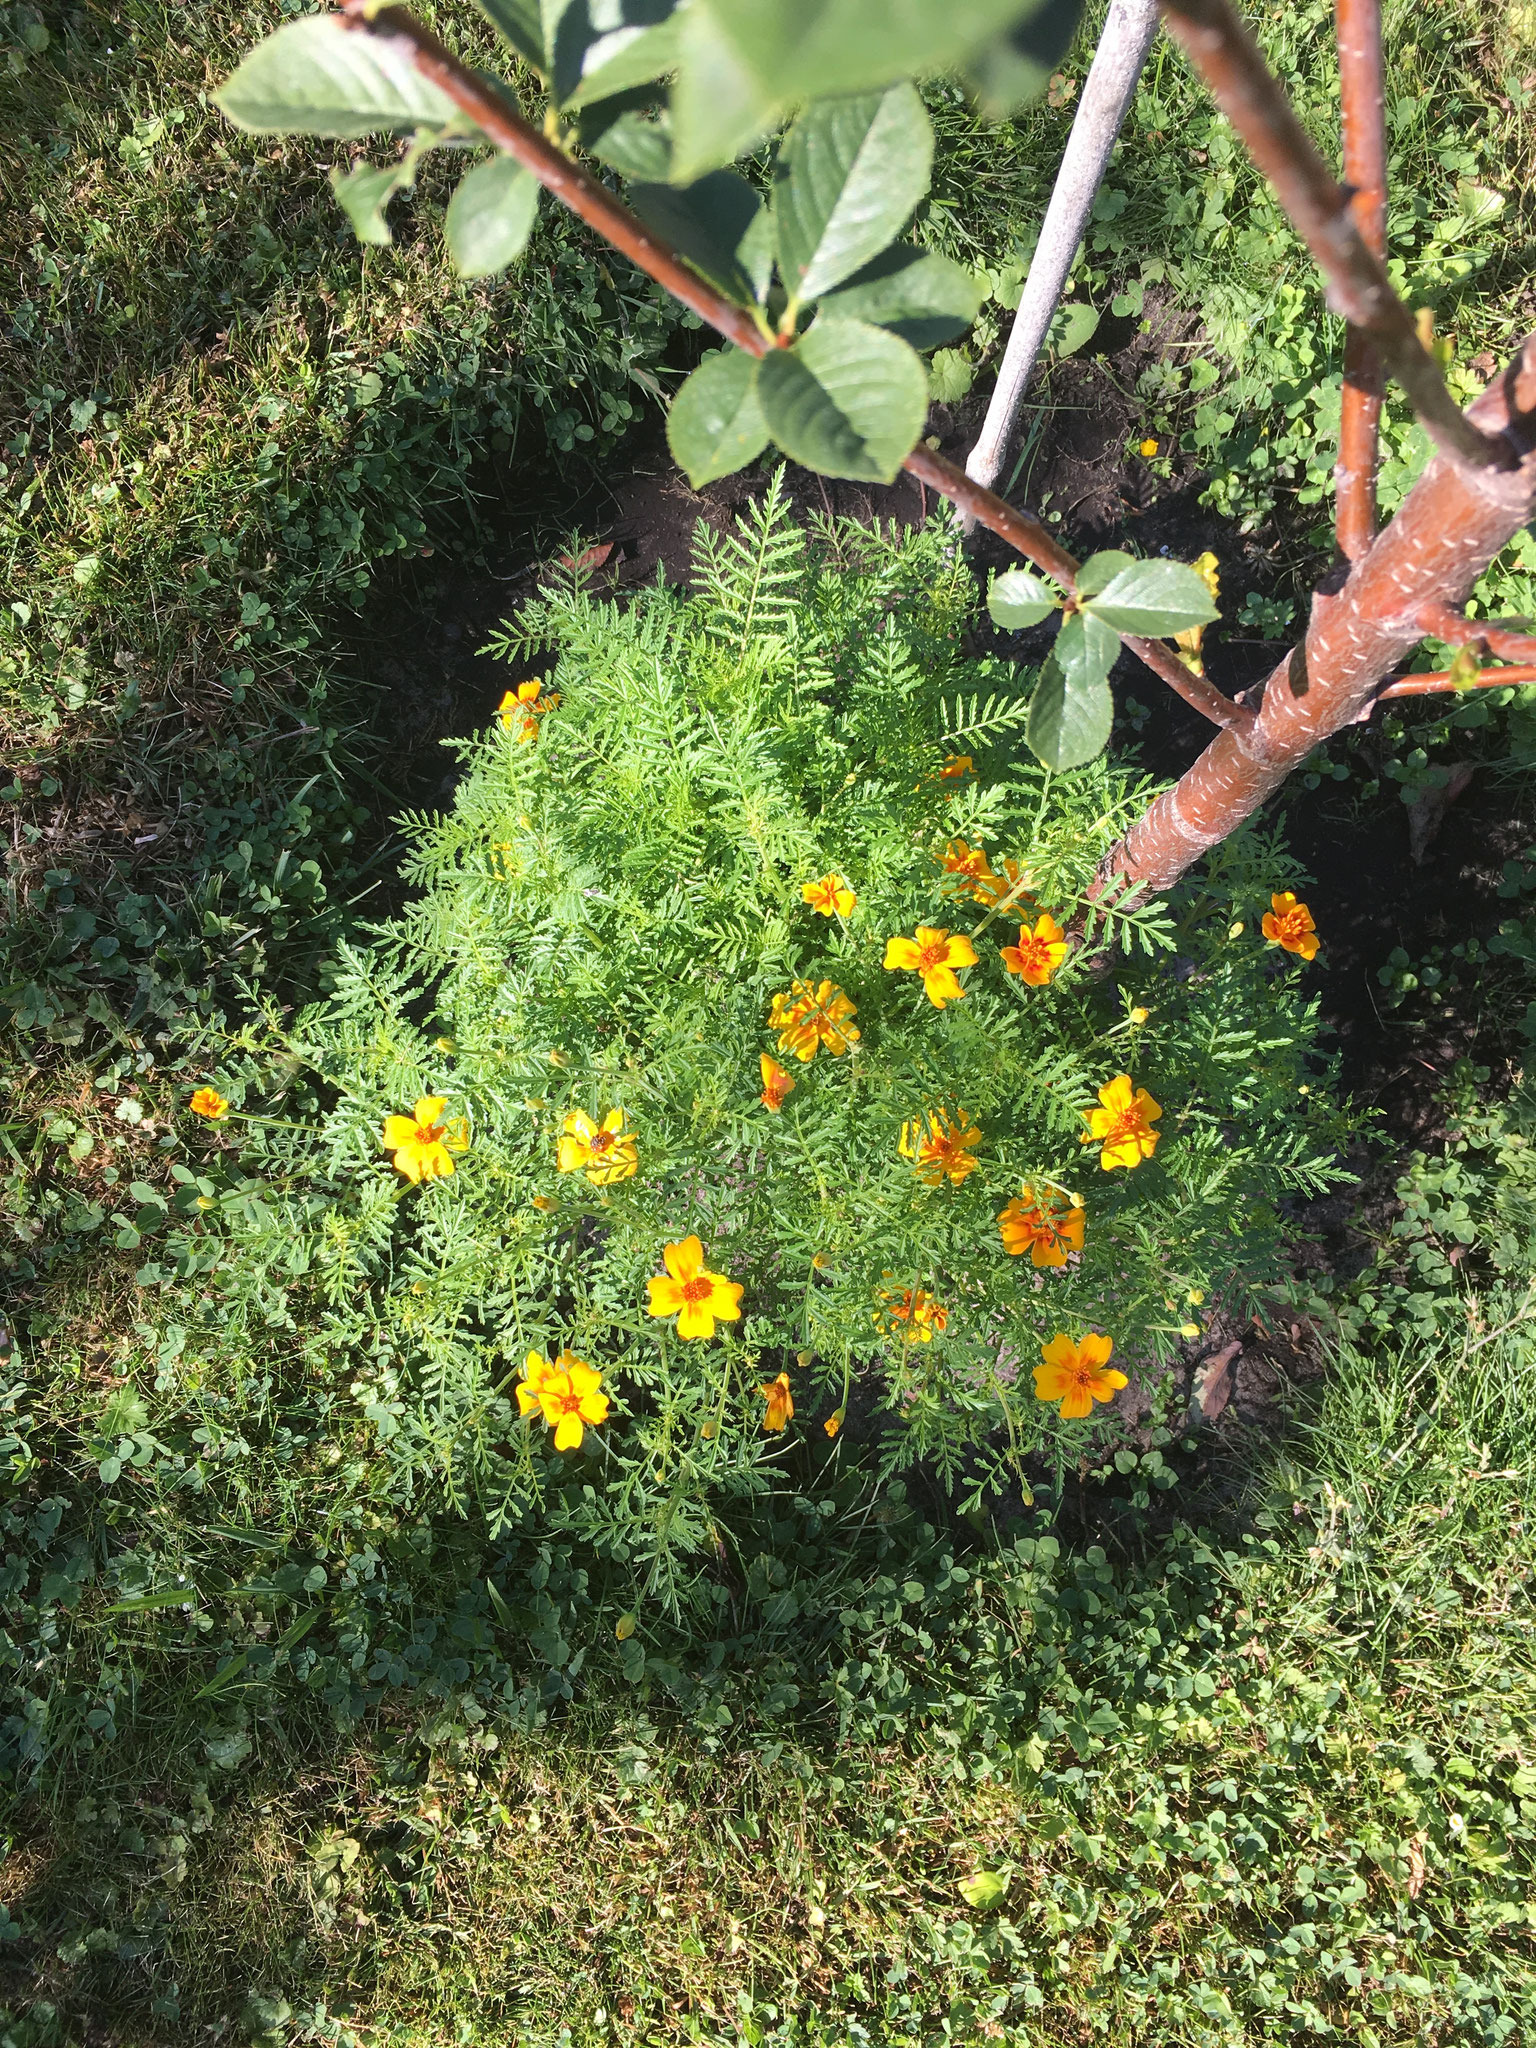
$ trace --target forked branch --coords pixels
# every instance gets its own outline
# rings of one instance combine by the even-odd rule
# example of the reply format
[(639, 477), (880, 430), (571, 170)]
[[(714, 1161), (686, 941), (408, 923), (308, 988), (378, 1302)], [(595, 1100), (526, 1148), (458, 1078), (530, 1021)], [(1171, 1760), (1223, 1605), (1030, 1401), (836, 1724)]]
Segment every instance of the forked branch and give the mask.
[(1227, 0), (1161, 0), (1165, 25), (1188, 54), (1279, 199), (1323, 273), (1329, 305), (1365, 337), (1402, 388), (1429, 437), (1441, 453), (1472, 467), (1511, 470), (1518, 466), (1520, 454), (1499, 435), (1485, 433), (1455, 404), (1436, 360), (1419, 338), (1412, 315), (1394, 290), (1381, 259), (1367, 246), (1351, 209), (1350, 199), (1312, 142), (1254, 40)]

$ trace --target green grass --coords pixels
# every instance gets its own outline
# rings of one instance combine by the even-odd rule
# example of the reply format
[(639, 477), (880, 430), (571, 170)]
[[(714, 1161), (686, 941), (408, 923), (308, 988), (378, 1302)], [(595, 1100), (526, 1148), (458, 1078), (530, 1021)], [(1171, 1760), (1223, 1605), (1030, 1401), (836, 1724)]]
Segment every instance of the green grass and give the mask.
[[(51, 2034), (35, 2010), (19, 2042), (73, 2039), (89, 2011), (114, 2015), (122, 2039), (187, 2038), (225, 2015), (281, 2041), (765, 2042), (1234, 2044), (1328, 2038), (1368, 2044), (1520, 2041), (1536, 2021), (1531, 1885), (1536, 1804), (1530, 1329), (1524, 1324), (1452, 1345), (1336, 1357), (1322, 1398), (1236, 1516), (1135, 1536), (1103, 1497), (1068, 1503), (1070, 1523), (1102, 1523), (1107, 1547), (1015, 1540), (911, 1557), (842, 1591), (838, 1640), (797, 1709), (691, 1723), (656, 1685), (640, 1693), (600, 1678), (519, 1733), (465, 1713), (452, 1696), (339, 1737), (268, 1695), (231, 1720), (148, 1686), (127, 1741), (69, 1769), (19, 1831), (11, 1899), (60, 2020)], [(960, 1889), (982, 1870), (1006, 1883), (994, 1905), (969, 1907)]]

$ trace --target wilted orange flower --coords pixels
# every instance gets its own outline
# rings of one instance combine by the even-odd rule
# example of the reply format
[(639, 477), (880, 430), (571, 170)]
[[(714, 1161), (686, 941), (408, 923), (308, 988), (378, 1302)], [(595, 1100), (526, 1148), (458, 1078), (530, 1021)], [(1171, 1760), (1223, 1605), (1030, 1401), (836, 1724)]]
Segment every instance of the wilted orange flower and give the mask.
[(999, 948), (1007, 971), (1019, 975), (1030, 986), (1046, 986), (1070, 950), (1064, 933), (1049, 913), (1042, 913), (1032, 929), (1026, 925), (1020, 927), (1018, 945)]
[(845, 1411), (840, 1407), (823, 1424), (824, 1431), (830, 1439), (836, 1437), (845, 1419)]
[(677, 1333), (683, 1339), (712, 1338), (717, 1320), (739, 1320), (743, 1286), (705, 1268), (703, 1247), (696, 1234), (679, 1241), (663, 1245), (665, 1275), (649, 1278), (649, 1313), (655, 1317), (678, 1316)]
[(966, 754), (948, 756), (944, 765), (940, 772), (940, 779), (952, 780), (960, 778), (973, 771), (974, 765), (973, 758)]
[(997, 871), (977, 881), (974, 892), (978, 901), (991, 908), (1004, 903), (1025, 915), (1034, 903), (1025, 885), (1030, 878), (1028, 873), (1013, 857), (1005, 857)]
[(919, 925), (913, 938), (898, 936), (888, 940), (883, 963), (887, 970), (911, 970), (920, 973), (928, 1000), (942, 1009), (947, 1002), (963, 998), (965, 992), (955, 973), (955, 968), (975, 964), (978, 957), (968, 938), (948, 931)]
[(554, 1432), (554, 1447), (562, 1451), (580, 1447), (586, 1426), (600, 1425), (608, 1416), (609, 1398), (599, 1391), (603, 1375), (567, 1350), (552, 1364), (536, 1351), (528, 1354), (523, 1377), (516, 1390), (520, 1413), (526, 1417), (538, 1410)]
[(919, 1178), (935, 1188), (947, 1177), (953, 1185), (960, 1185), (978, 1164), (972, 1149), (981, 1142), (982, 1133), (964, 1109), (959, 1109), (953, 1121), (945, 1112), (933, 1112), (927, 1117), (903, 1123), (898, 1149), (901, 1155), (914, 1161)]
[(190, 1098), (189, 1108), (192, 1112), (209, 1120), (221, 1120), (228, 1116), (230, 1102), (216, 1089), (210, 1086), (204, 1086), (197, 1089)]
[(1100, 1167), (1106, 1171), (1119, 1166), (1134, 1168), (1154, 1153), (1160, 1135), (1149, 1127), (1163, 1112), (1145, 1088), (1135, 1087), (1129, 1076), (1120, 1074), (1097, 1091), (1101, 1107), (1088, 1113), (1090, 1133), (1082, 1142), (1101, 1141)]
[(847, 1052), (860, 1038), (859, 1030), (848, 1021), (857, 1014), (856, 1007), (839, 986), (825, 979), (818, 986), (796, 979), (789, 993), (773, 996), (768, 1028), (778, 1034), (779, 1049), (808, 1062), (822, 1044), (835, 1056)]
[(554, 1198), (540, 1194), (536, 1194), (531, 1198), (533, 1207), (542, 1212), (552, 1212), (558, 1205)]
[(1272, 894), (1272, 910), (1261, 919), (1261, 930), (1268, 941), (1310, 962), (1320, 949), (1313, 918), (1308, 906), (1299, 902), (1294, 892)]
[(760, 1053), (760, 1069), (763, 1087), (760, 1099), (769, 1110), (776, 1112), (780, 1110), (788, 1093), (792, 1091), (796, 1084), (787, 1071), (767, 1053)]
[(418, 1099), (410, 1116), (390, 1115), (383, 1121), (382, 1143), (393, 1152), (393, 1166), (414, 1185), (425, 1179), (452, 1175), (455, 1170), (452, 1154), (465, 1152), (470, 1141), (466, 1120), (442, 1121), (446, 1098), (429, 1097)]
[(948, 1309), (923, 1290), (904, 1289), (900, 1291), (882, 1290), (879, 1297), (881, 1309), (877, 1310), (875, 1320), (880, 1325), (883, 1315), (885, 1327), (915, 1342), (930, 1342), (936, 1331), (941, 1334), (947, 1327)]
[(624, 1130), (624, 1111), (617, 1109), (609, 1111), (598, 1126), (580, 1109), (566, 1116), (557, 1151), (557, 1165), (561, 1172), (584, 1171), (591, 1184), (608, 1187), (634, 1175), (638, 1168), (637, 1140), (634, 1134)]
[(844, 878), (835, 873), (829, 873), (816, 882), (803, 885), (802, 896), (805, 903), (821, 914), (828, 916), (836, 915), (846, 918), (856, 906), (857, 897)]
[(787, 1373), (781, 1372), (771, 1384), (759, 1386), (757, 1391), (765, 1398), (767, 1405), (762, 1427), (768, 1432), (781, 1432), (795, 1413), (793, 1397)]
[(1034, 1391), (1038, 1399), (1048, 1402), (1060, 1400), (1063, 1419), (1081, 1419), (1091, 1414), (1094, 1401), (1108, 1402), (1116, 1391), (1127, 1386), (1127, 1377), (1116, 1369), (1106, 1369), (1113, 1347), (1110, 1337), (1091, 1333), (1075, 1344), (1063, 1333), (1057, 1333), (1042, 1349), (1043, 1364), (1034, 1367)]
[(1082, 1250), (1085, 1228), (1085, 1210), (1080, 1206), (1055, 1200), (1050, 1196), (1038, 1197), (1033, 1187), (1025, 1183), (1019, 1196), (1012, 1199), (998, 1218), (1002, 1240), (1008, 1254), (1018, 1256), (1028, 1251), (1036, 1268), (1065, 1266), (1069, 1252)]
[(523, 683), (505, 693), (497, 706), (497, 715), (504, 730), (510, 732), (517, 728), (518, 743), (525, 743), (536, 737), (539, 719), (548, 711), (557, 707), (560, 701), (558, 694), (540, 702), (542, 683), (535, 679)]

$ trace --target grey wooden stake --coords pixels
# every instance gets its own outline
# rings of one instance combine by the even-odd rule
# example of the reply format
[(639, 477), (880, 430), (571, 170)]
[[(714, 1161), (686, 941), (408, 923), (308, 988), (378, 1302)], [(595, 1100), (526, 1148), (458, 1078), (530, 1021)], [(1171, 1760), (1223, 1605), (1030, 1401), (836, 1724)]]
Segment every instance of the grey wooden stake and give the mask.
[(1159, 23), (1157, 0), (1112, 0), (1102, 35), (1089, 72), (1041, 229), (996, 384), (980, 435), (966, 463), (966, 475), (990, 489), (995, 485), (1007, 453), (1029, 378), (1059, 303), (1097, 193)]

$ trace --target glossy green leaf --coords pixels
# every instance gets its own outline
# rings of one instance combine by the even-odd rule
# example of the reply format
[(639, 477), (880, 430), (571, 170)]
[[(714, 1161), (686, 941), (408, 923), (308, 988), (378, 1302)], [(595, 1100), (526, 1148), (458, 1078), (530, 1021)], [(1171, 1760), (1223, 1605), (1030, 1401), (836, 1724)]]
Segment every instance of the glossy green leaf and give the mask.
[(675, 396), (667, 419), (669, 449), (696, 489), (753, 461), (768, 444), (769, 434), (757, 393), (758, 360), (742, 350), (731, 349), (707, 354)]
[(783, 284), (793, 300), (814, 300), (849, 279), (888, 245), (929, 190), (933, 145), (932, 128), (917, 91), (905, 80), (885, 91), (814, 102), (796, 121), (776, 161), (773, 206), (779, 266)]
[(547, 78), (553, 69), (546, 36), (544, 10), (537, 0), (475, 0), (478, 6), (514, 51)]
[(891, 482), (922, 431), (927, 406), (927, 381), (920, 357), (897, 337), (860, 321), (819, 318), (791, 349), (771, 349), (759, 366), (758, 393), (771, 437), (792, 459), (824, 474), (867, 481)]
[(1080, 567), (1076, 578), (1077, 590), (1080, 597), (1093, 596), (1102, 591), (1112, 578), (1123, 569), (1135, 565), (1137, 558), (1123, 550), (1111, 549), (1097, 552), (1085, 560)]
[(680, 254), (738, 304), (749, 305), (765, 297), (771, 273), (764, 205), (756, 190), (736, 172), (721, 169), (687, 186), (635, 182), (629, 195), (635, 210)]
[(1062, 604), (1061, 594), (1041, 577), (1028, 570), (1012, 569), (995, 577), (988, 594), (988, 611), (994, 622), (1005, 629), (1020, 630), (1040, 623)]
[(576, 123), (580, 144), (627, 178), (652, 183), (666, 183), (672, 170), (672, 140), (667, 117), (652, 118), (640, 103), (646, 96), (642, 90), (595, 103), (582, 109)]
[(1064, 618), (1053, 649), (1053, 658), (1071, 683), (1087, 685), (1105, 681), (1120, 651), (1119, 637), (1113, 628), (1090, 612), (1079, 611)]
[(1071, 683), (1053, 657), (1044, 664), (1031, 701), (1026, 729), (1026, 742), (1042, 764), (1054, 771), (1075, 768), (1098, 756), (1107, 744), (1113, 720), (1113, 700), (1107, 681)]
[(728, 163), (749, 149), (782, 119), (786, 109), (762, 84), (698, 4), (687, 7), (681, 23), (678, 74), (671, 93), (670, 108), (674, 137), (674, 177), (686, 181)]
[(570, 0), (561, 13), (553, 34), (553, 91), (560, 104), (573, 108), (629, 90), (674, 69), (678, 56), (676, 0)]
[(450, 201), (444, 224), (445, 239), (456, 268), (466, 277), (489, 276), (507, 267), (523, 253), (534, 225), (541, 188), (531, 172), (508, 156), (499, 156), (472, 168), (460, 181)]
[(1220, 614), (1203, 579), (1192, 567), (1169, 561), (1148, 559), (1122, 569), (1091, 599), (1092, 614), (1116, 631), (1158, 636), (1171, 634), (1216, 620)]
[(253, 50), (215, 96), (215, 102), (236, 126), (254, 133), (296, 133), (341, 138), (454, 123), (458, 110), (395, 46), (362, 30), (348, 29), (338, 14), (314, 15), (284, 25)]
[(409, 161), (382, 169), (363, 163), (346, 172), (334, 166), (329, 176), (333, 193), (350, 222), (359, 241), (370, 246), (386, 246), (393, 240), (384, 209), (396, 191), (409, 188), (414, 182), (414, 161)]
[(890, 330), (919, 350), (927, 350), (965, 331), (978, 314), (985, 289), (970, 271), (940, 255), (903, 245), (885, 250), (819, 303), (823, 315), (858, 318)]
[(988, 117), (998, 119), (1020, 105), (1039, 96), (1071, 44), (1082, 10), (1078, 0), (1056, 0), (1056, 4), (1038, 7), (1024, 19), (977, 50), (964, 65), (964, 75)]
[(1048, 345), (1059, 358), (1066, 358), (1076, 353), (1090, 341), (1098, 328), (1100, 315), (1092, 305), (1075, 303), (1061, 306), (1053, 316), (1048, 332)]

